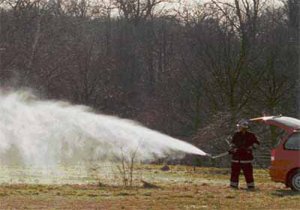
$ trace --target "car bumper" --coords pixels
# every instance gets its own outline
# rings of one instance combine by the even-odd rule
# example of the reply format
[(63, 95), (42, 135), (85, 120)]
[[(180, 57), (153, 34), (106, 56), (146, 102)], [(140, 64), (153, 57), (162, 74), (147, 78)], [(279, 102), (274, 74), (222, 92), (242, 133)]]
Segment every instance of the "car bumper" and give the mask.
[(269, 169), (269, 174), (271, 178), (272, 181), (285, 183), (286, 179), (286, 173), (284, 169), (277, 167), (271, 166)]

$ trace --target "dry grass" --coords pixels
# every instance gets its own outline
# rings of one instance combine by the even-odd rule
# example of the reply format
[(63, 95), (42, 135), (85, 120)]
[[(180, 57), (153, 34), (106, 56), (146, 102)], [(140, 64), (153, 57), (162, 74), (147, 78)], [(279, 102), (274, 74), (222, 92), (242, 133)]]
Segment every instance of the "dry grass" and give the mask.
[[(227, 188), (229, 173), (228, 169), (203, 168), (199, 168), (194, 172), (191, 167), (179, 166), (171, 167), (171, 171), (165, 172), (158, 170), (159, 166), (148, 166), (139, 169), (148, 175), (148, 182), (152, 183), (160, 187), (158, 188), (144, 188), (141, 186), (129, 188), (116, 187), (104, 185), (100, 186), (96, 184), (80, 185), (39, 185), (13, 184), (0, 186), (0, 209), (138, 209), (223, 209), (300, 209), (300, 194), (291, 191), (282, 185), (271, 182), (265, 170), (256, 170), (255, 175), (258, 189), (255, 191), (248, 191), (244, 189), (236, 190)], [(241, 187), (245, 186), (242, 176), (241, 178)]]

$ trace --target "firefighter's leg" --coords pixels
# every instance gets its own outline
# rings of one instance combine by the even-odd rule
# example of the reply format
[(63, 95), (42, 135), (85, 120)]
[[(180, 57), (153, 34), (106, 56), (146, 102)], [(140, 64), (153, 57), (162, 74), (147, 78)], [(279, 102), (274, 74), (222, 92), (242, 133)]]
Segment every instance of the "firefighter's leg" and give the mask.
[(240, 168), (240, 163), (238, 163), (232, 162), (231, 165), (231, 173), (230, 186), (234, 188), (238, 188), (239, 182), (239, 178), (241, 167)]
[(253, 169), (252, 163), (243, 163), (242, 165), (242, 169), (245, 177), (248, 189), (254, 189), (255, 185), (254, 184)]

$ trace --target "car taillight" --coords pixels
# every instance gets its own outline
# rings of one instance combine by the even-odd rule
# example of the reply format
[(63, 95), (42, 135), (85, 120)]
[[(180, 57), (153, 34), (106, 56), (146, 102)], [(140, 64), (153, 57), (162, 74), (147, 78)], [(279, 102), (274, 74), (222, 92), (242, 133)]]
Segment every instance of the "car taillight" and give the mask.
[(274, 161), (275, 159), (275, 150), (272, 150), (271, 153), (271, 161)]

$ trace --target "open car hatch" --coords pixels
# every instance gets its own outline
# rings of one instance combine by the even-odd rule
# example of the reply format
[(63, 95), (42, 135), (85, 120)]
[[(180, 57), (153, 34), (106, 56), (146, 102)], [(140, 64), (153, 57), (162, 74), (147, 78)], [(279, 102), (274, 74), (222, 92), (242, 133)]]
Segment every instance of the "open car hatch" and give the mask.
[(295, 118), (283, 116), (265, 116), (263, 117), (253, 118), (249, 120), (252, 121), (257, 121), (265, 123), (265, 124), (275, 126), (283, 129), (289, 133), (291, 133), (295, 131), (296, 130), (300, 130), (300, 120)]

